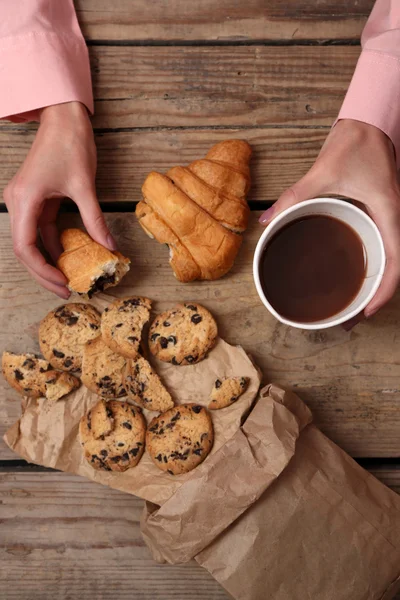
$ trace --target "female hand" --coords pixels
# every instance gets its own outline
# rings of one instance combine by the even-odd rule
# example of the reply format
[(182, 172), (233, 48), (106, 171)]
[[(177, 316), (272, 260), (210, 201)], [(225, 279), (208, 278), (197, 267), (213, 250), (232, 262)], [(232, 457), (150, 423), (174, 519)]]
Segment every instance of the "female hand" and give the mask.
[(265, 225), (281, 212), (291, 206), (304, 200), (329, 194), (344, 196), (362, 203), (368, 213), (376, 223), (382, 235), (386, 254), (386, 267), (382, 282), (376, 294), (364, 311), (365, 317), (371, 317), (394, 295), (400, 279), (400, 190), (397, 178), (397, 171), (394, 150), (391, 140), (379, 129), (368, 124), (352, 120), (340, 120), (330, 132), (314, 165), (304, 177), (282, 194), (276, 203), (261, 216), (260, 222)]
[(45, 288), (66, 299), (70, 294), (66, 286), (66, 279), (60, 271), (46, 262), (44, 257), (37, 248), (37, 234), (39, 230), (44, 246), (55, 262), (62, 251), (56, 221), (61, 199), (68, 196), (77, 204), (84, 224), (90, 236), (98, 242), (112, 250), (116, 249), (115, 243), (107, 227), (98, 202), (95, 189), (96, 159), (96, 149), (91, 125), (86, 108), (77, 101), (44, 108), (41, 113), (40, 125), (32, 146), (23, 164), (4, 191), (4, 198), (10, 217), (14, 251), (17, 257), (35, 279)]

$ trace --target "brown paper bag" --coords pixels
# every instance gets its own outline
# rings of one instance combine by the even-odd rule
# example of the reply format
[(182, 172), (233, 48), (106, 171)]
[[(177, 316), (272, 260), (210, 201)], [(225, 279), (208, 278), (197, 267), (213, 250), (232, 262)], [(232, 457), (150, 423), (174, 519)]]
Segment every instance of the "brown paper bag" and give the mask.
[[(400, 588), (400, 498), (359, 466), (309, 422), (309, 414), (303, 403), (293, 394), (272, 386), (263, 389), (257, 404), (241, 429), (244, 438), (237, 438), (243, 453), (233, 441), (220, 450), (221, 461), (197, 485), (196, 494), (182, 486), (173, 497), (159, 508), (148, 504), (142, 521), (144, 537), (156, 559), (171, 562), (186, 561), (193, 557), (215, 577), (235, 599), (246, 600), (390, 600)], [(286, 449), (290, 437), (295, 443), (295, 453), (286, 468), (279, 470), (282, 463), (276, 463), (277, 439)], [(219, 496), (215, 495), (219, 478), (225, 477), (227, 463), (235, 463), (235, 468), (227, 468), (239, 478), (234, 485), (227, 485)], [(296, 419), (298, 426), (298, 440), (290, 415)], [(255, 459), (250, 466), (249, 455)], [(212, 542), (210, 531), (216, 535)], [(275, 469), (275, 479), (270, 478)]]

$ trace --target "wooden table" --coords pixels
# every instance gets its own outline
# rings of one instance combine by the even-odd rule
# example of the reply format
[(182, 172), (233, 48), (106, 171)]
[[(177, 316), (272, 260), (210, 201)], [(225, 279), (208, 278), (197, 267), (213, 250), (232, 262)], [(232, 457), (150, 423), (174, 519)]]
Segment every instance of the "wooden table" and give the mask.
[[(99, 153), (98, 190), (108, 221), (124, 252), (133, 258), (133, 270), (114, 294), (140, 293), (154, 298), (161, 309), (178, 300), (196, 298), (216, 313), (223, 337), (231, 342), (243, 344), (264, 371), (264, 378), (294, 388), (308, 403), (320, 428), (389, 486), (400, 493), (400, 366), (397, 328), (400, 315), (399, 295), (377, 317), (348, 334), (340, 329), (307, 333), (282, 326), (268, 315), (258, 299), (252, 282), (251, 259), (261, 228), (256, 220), (260, 213), (286, 187), (302, 176), (313, 162), (339, 108), (359, 54), (359, 37), (374, 0), (281, 0), (213, 1), (77, 0), (78, 15), (89, 46), (96, 103), (94, 122)], [(216, 582), (196, 565), (162, 566), (154, 564), (138, 532), (142, 501), (76, 477), (25, 464), (0, 443), (0, 586), (4, 600), (146, 599), (213, 600), (228, 598)], [(162, 170), (201, 157), (214, 142), (231, 137), (245, 138), (254, 146), (254, 183), (250, 199), (253, 212), (245, 242), (233, 272), (211, 285), (203, 283), (184, 286), (173, 278), (164, 249), (144, 236), (132, 214), (145, 175), (152, 169)], [(6, 213), (0, 214), (1, 263), (0, 268), (1, 348), (17, 351), (37, 351), (37, 322), (58, 300), (37, 286), (13, 257)], [(0, 124), (0, 185), (3, 189), (22, 161), (34, 137), (36, 126)], [(0, 385), (0, 432), (4, 432), (19, 416), (19, 398), (2, 381)], [(64, 214), (63, 225), (81, 224), (77, 214)]]

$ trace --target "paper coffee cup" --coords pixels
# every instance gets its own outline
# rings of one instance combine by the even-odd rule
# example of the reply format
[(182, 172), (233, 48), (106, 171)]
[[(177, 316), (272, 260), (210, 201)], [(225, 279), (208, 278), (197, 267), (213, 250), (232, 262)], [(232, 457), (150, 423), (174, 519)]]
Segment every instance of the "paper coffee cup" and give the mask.
[[(382, 237), (374, 221), (365, 213), (350, 202), (337, 199), (321, 197), (303, 202), (289, 208), (278, 215), (265, 229), (256, 247), (253, 264), (253, 274), (256, 288), (261, 300), (268, 310), (282, 323), (298, 328), (310, 330), (329, 328), (345, 322), (356, 316), (367, 306), (374, 296), (381, 282), (385, 269), (386, 259)], [(329, 318), (309, 323), (303, 323), (289, 320), (278, 313), (266, 298), (261, 284), (260, 271), (260, 263), (264, 249), (275, 234), (282, 228), (291, 222), (310, 215), (319, 215), (332, 217), (345, 223), (357, 233), (363, 243), (366, 266), (365, 278), (358, 294), (346, 308)]]

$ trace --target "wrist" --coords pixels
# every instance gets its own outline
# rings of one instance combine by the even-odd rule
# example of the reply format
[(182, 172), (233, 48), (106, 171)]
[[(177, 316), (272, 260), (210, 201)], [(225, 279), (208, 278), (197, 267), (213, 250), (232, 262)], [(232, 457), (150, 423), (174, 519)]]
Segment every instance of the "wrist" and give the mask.
[(84, 104), (77, 102), (69, 102), (48, 106), (41, 109), (39, 117), (40, 119), (40, 124), (48, 123), (56, 125), (63, 124), (73, 121), (78, 124), (85, 124), (90, 123), (88, 112)]
[(352, 119), (340, 119), (331, 132), (336, 132), (336, 134), (344, 139), (353, 146), (370, 145), (374, 146), (378, 144), (381, 148), (384, 144), (394, 156), (395, 154), (394, 146), (390, 138), (379, 128), (371, 124), (365, 122)]

